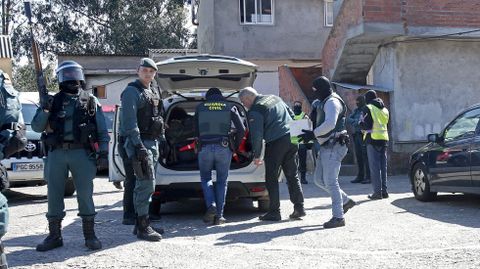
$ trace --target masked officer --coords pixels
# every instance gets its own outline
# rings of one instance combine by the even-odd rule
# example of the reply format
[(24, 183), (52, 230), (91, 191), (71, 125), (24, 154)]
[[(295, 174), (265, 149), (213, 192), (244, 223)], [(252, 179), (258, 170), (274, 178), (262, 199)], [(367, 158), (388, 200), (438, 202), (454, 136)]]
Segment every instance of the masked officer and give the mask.
[(339, 95), (333, 92), (329, 81), (326, 77), (322, 76), (314, 79), (312, 88), (317, 98), (320, 102), (317, 107), (315, 123), (316, 128), (313, 131), (303, 130), (305, 134), (299, 135), (301, 141), (311, 141), (317, 139), (320, 145), (320, 149), (317, 158), (314, 176), (314, 180), (316, 184), (330, 194), (332, 201), (332, 209), (333, 217), (327, 222), (323, 224), (324, 228), (332, 228), (345, 226), (344, 213), (356, 204), (341, 189), (338, 182), (338, 176), (340, 169), (342, 160), (347, 153), (348, 136), (345, 127), (345, 123), (346, 105)]
[[(13, 88), (9, 75), (0, 70), (0, 160), (6, 158), (15, 153), (23, 150), (27, 142), (25, 135), (25, 128), (23, 118), (21, 111), (21, 104), (18, 98), (19, 93)], [(9, 217), (7, 199), (1, 192), (9, 186), (6, 168), (0, 163), (0, 264), (0, 268), (8, 268), (6, 257), (4, 251), (4, 247), (1, 238), (6, 235)]]
[(263, 221), (277, 221), (281, 220), (280, 209), (280, 203), (278, 179), (281, 167), (286, 177), (290, 197), (290, 201), (294, 204), (294, 211), (289, 217), (292, 219), (299, 219), (306, 215), (304, 208), (304, 200), (303, 193), (299, 179), (296, 158), (298, 147), (291, 143), (289, 122), (294, 118), (293, 113), (283, 101), (278, 97), (274, 95), (259, 95), (255, 89), (248, 87), (240, 91), (239, 96), (241, 101), (248, 110), (248, 118), (250, 126), (250, 131), (254, 156), (254, 163), (260, 166), (263, 162), (261, 159), (262, 145), (262, 141), (265, 140), (265, 172), (266, 186), (269, 194), (270, 202), (270, 210), (264, 215), (258, 218)]
[(150, 198), (154, 191), (155, 183), (155, 169), (159, 156), (159, 141), (164, 135), (164, 123), (161, 115), (162, 107), (162, 101), (157, 90), (153, 89), (151, 85), (158, 69), (154, 61), (148, 58), (142, 58), (139, 66), (137, 70), (138, 79), (128, 85), (121, 95), (120, 134), (121, 140), (125, 153), (130, 161), (136, 179), (133, 194), (133, 199), (136, 216), (136, 221), (134, 232), (137, 236), (137, 238), (149, 241), (159, 241), (163, 238), (159, 233), (150, 226), (149, 213)]
[[(233, 153), (237, 146), (234, 141), (241, 141), (245, 133), (245, 128), (238, 113), (234, 110), (232, 105), (227, 102), (218, 88), (210, 88), (207, 92), (205, 96), (206, 101), (197, 106), (195, 115), (197, 128), (197, 140), (199, 144), (198, 161), (202, 187), (206, 204), (207, 211), (203, 219), (205, 223), (213, 223), (215, 225), (226, 223), (223, 214), (227, 189), (227, 180)], [(231, 139), (231, 128), (232, 122), (235, 128), (235, 133), (236, 139)], [(212, 172), (215, 168), (216, 176), (215, 191), (213, 185)]]
[(354, 129), (353, 138), (355, 152), (355, 156), (357, 160), (358, 170), (357, 177), (350, 183), (355, 183), (370, 184), (370, 172), (368, 162), (367, 154), (366, 145), (364, 141), (362, 131), (360, 127), (360, 117), (362, 114), (362, 110), (365, 110), (366, 105), (365, 98), (362, 94), (356, 98), (356, 103), (357, 107), (351, 114), (348, 118), (347, 121), (351, 126)]
[[(296, 145), (298, 145), (298, 169), (300, 173), (300, 180), (302, 184), (308, 184), (308, 181), (306, 179), (306, 164), (307, 150), (312, 148), (313, 144), (312, 143), (306, 144), (308, 143), (299, 143), (299, 139), (296, 135), (291, 137), (291, 142)], [(293, 120), (309, 119), (309, 117), (302, 110), (302, 103), (299, 101), (294, 101), (293, 111), (295, 115)]]
[[(96, 175), (97, 167), (104, 170), (108, 165), (108, 146), (109, 138), (104, 116), (98, 100), (85, 89), (85, 80), (82, 68), (79, 64), (73, 61), (63, 61), (56, 70), (60, 91), (50, 99), (42, 98), (38, 109), (32, 121), (32, 129), (37, 132), (44, 132), (43, 141), (47, 151), (47, 155), (45, 163), (45, 178), (47, 182), (48, 198), (48, 211), (46, 215), (48, 220), (49, 234), (45, 240), (36, 247), (36, 251), (46, 251), (63, 246), (63, 239), (61, 235), (61, 222), (65, 216), (64, 205), (64, 191), (69, 172), (72, 174), (77, 193), (77, 199), (79, 211), (78, 215), (82, 218), (82, 224), (85, 241), (85, 246), (91, 250), (96, 250), (102, 247), (101, 243), (96, 236), (94, 230), (94, 218), (96, 214), (93, 199), (93, 180)], [(98, 143), (98, 153), (95, 152), (94, 143)]]

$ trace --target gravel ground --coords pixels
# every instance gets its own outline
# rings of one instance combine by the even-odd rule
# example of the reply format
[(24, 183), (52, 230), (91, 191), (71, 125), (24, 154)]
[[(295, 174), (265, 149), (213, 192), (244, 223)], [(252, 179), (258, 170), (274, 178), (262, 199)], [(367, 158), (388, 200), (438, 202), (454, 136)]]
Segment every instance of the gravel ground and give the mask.
[(166, 204), (162, 207), (163, 219), (153, 226), (161, 226), (167, 230), (163, 241), (155, 243), (139, 241), (131, 234), (132, 226), (121, 225), (122, 208), (121, 203), (122, 192), (117, 190), (106, 178), (96, 178), (95, 183), (95, 201), (98, 213), (96, 231), (103, 244), (103, 249), (95, 252), (88, 251), (84, 245), (80, 219), (77, 215), (75, 196), (65, 200), (67, 215), (63, 223), (64, 247), (44, 253), (36, 252), (35, 247), (47, 234), (46, 207), (46, 187), (20, 188), (8, 192), (11, 213), (9, 231), (4, 238), (10, 268), (228, 268), (436, 268), (480, 268), (480, 197), (449, 194), (440, 195), (436, 202), (422, 203), (414, 199), (406, 176), (390, 177), (390, 198), (371, 202), (365, 196), (372, 190), (369, 185), (351, 184), (352, 177), (342, 177), (341, 186), (358, 204), (346, 214), (347, 225), (342, 228), (326, 230), (321, 225), (331, 217), (330, 198), (313, 184), (304, 185), (306, 216), (302, 221), (287, 221), (288, 215), (293, 209), (288, 199), (286, 184), (281, 183), (283, 221), (276, 223), (258, 221), (259, 212), (248, 199), (228, 204), (225, 216), (229, 222), (222, 226), (206, 226), (201, 219), (203, 211), (202, 201)]

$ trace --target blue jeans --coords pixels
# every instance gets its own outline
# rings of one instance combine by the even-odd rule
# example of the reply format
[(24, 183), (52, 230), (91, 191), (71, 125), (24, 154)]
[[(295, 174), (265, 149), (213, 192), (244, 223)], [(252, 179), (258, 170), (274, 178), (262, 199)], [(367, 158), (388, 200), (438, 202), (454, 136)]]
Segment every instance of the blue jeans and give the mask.
[[(223, 217), (223, 212), (225, 203), (225, 199), (227, 191), (227, 182), (232, 156), (232, 152), (229, 147), (224, 147), (219, 144), (207, 144), (202, 146), (202, 147), (198, 154), (198, 162), (200, 171), (201, 183), (207, 208), (215, 205), (217, 209), (217, 217)], [(216, 169), (216, 176), (215, 191), (214, 189), (212, 177), (212, 170)]]
[(374, 146), (370, 144), (367, 144), (367, 150), (370, 172), (373, 189), (374, 194), (378, 194), (387, 193), (387, 146)]
[(314, 176), (314, 181), (316, 185), (330, 194), (332, 202), (332, 213), (334, 218), (343, 218), (343, 204), (347, 202), (349, 199), (345, 192), (339, 187), (338, 177), (342, 160), (346, 155), (348, 150), (346, 146), (342, 146), (337, 143), (332, 146), (321, 146), (317, 158)]

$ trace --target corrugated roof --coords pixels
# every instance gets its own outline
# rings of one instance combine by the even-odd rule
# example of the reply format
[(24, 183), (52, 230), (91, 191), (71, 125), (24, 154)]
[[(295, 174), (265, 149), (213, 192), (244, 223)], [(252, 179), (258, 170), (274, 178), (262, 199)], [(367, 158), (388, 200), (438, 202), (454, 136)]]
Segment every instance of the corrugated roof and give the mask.
[(164, 54), (194, 54), (198, 52), (198, 50), (196, 49), (148, 49), (149, 53)]
[(364, 85), (352, 84), (346, 83), (332, 82), (332, 84), (337, 85), (344, 88), (348, 89), (357, 90), (367, 89), (372, 90), (383, 92), (390, 92), (394, 90), (383, 88), (378, 86), (372, 85)]
[(0, 35), (0, 58), (13, 58), (13, 54), (12, 47), (11, 43), (10, 36), (6, 35)]
[(126, 57), (130, 56), (141, 57), (148, 57), (148, 55), (147, 54), (143, 54), (137, 53), (139, 54), (131, 53), (114, 53), (116, 54), (108, 53), (76, 53), (64, 52), (60, 52), (56, 54), (58, 55), (56, 56), (115, 56)]

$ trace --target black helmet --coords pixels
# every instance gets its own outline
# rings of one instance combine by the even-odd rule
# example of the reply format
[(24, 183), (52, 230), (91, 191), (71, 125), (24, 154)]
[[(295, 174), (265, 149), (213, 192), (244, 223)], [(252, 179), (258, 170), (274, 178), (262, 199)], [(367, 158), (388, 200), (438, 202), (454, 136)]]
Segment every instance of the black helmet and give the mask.
[(83, 83), (85, 82), (85, 78), (83, 72), (83, 67), (76, 62), (74, 61), (63, 61), (58, 67), (56, 70), (57, 78), (58, 78), (58, 82), (61, 83), (68, 81), (79, 81)]

